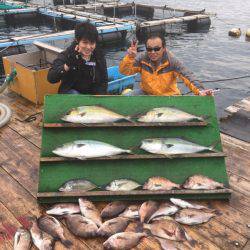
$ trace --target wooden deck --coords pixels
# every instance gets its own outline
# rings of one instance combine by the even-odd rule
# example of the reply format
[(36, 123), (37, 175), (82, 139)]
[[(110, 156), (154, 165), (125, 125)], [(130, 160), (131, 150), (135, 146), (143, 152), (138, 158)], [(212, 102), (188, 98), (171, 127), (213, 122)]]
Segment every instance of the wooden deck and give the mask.
[[(11, 121), (8, 125), (0, 129), (0, 249), (13, 249), (13, 236), (17, 228), (21, 226), (27, 227), (29, 223), (27, 217), (31, 215), (40, 216), (44, 211), (44, 207), (38, 205), (36, 199), (41, 138), (41, 131), (39, 124), (42, 118), (39, 113), (36, 120), (31, 122), (22, 122), (26, 117), (40, 111), (40, 109), (24, 99), (12, 93), (5, 92), (5, 94), (0, 95), (0, 102), (8, 105), (12, 108), (13, 114)], [(250, 181), (250, 146), (248, 143), (238, 140), (226, 135), (221, 134), (224, 150), (228, 157), (226, 158), (228, 175), (233, 193), (230, 202), (220, 201), (200, 202), (206, 204), (210, 207), (215, 208), (222, 212), (223, 214), (214, 218), (208, 223), (198, 226), (186, 227), (188, 232), (198, 243), (194, 249), (222, 249), (231, 250), (242, 249), (246, 250), (250, 249)], [(91, 249), (96, 250), (103, 249), (102, 244), (103, 240), (99, 238), (90, 240), (85, 240), (74, 237), (65, 227), (65, 233), (66, 237), (74, 242), (73, 249), (77, 250), (82, 249)], [(158, 243), (151, 238), (144, 238), (136, 249), (153, 250), (161, 249)], [(65, 249), (61, 243), (57, 242), (55, 249)], [(104, 207), (104, 203), (99, 203), (98, 208)]]

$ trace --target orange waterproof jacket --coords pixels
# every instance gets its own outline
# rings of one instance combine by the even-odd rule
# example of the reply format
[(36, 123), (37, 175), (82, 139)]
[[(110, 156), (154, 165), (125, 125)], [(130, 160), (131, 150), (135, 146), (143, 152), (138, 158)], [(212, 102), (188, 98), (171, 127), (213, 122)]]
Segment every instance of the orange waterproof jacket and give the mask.
[(138, 54), (135, 59), (127, 54), (120, 63), (119, 69), (121, 73), (127, 75), (131, 75), (137, 73), (141, 73), (141, 81), (140, 86), (143, 91), (150, 95), (165, 95), (169, 96), (174, 95), (180, 95), (181, 93), (177, 85), (177, 78), (180, 78), (185, 84), (194, 94), (199, 95), (199, 89), (202, 89), (203, 87), (200, 83), (195, 80), (193, 74), (186, 68), (175, 58), (173, 54), (166, 49), (160, 64), (156, 69), (153, 65), (146, 52)]

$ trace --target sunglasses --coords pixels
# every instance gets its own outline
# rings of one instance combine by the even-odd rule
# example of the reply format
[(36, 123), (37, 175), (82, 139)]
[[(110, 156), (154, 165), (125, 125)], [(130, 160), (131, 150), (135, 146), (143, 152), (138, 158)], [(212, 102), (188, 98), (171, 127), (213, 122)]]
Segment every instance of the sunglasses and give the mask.
[(157, 52), (161, 50), (163, 48), (161, 47), (156, 47), (152, 48), (148, 47), (146, 48), (147, 52), (153, 52), (151, 51)]

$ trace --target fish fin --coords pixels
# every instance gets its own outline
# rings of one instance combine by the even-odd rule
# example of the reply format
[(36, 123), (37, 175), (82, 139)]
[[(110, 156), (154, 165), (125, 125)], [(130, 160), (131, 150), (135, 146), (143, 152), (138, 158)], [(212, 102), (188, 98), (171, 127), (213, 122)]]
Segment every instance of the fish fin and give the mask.
[(147, 112), (142, 112), (138, 113), (135, 114), (131, 115), (130, 114), (130, 118), (136, 118), (137, 119), (144, 115), (146, 115)]
[(157, 116), (158, 118), (162, 116), (164, 113), (157, 113)]
[(65, 247), (70, 248), (72, 248), (70, 247), (74, 244), (69, 240), (61, 240), (62, 243)]
[(143, 232), (144, 231), (143, 227), (143, 223), (139, 221), (137, 223), (136, 221), (135, 232), (140, 233), (138, 232)]
[(79, 148), (87, 145), (83, 143), (79, 144), (76, 144), (77, 148)]
[(193, 248), (196, 246), (197, 242), (197, 241), (193, 239), (185, 232), (185, 238), (186, 238), (189, 245)]
[(86, 115), (86, 112), (84, 112), (79, 115), (82, 117)]
[(214, 142), (209, 146), (209, 150), (211, 151), (218, 152), (215, 148), (217, 145), (221, 143), (221, 140), (220, 139)]
[(125, 240), (130, 239), (128, 237), (120, 236), (118, 236), (117, 239)]
[(76, 157), (77, 159), (82, 160), (86, 160), (88, 158), (84, 157)]
[(201, 117), (203, 121), (207, 121), (210, 117), (211, 119), (211, 115), (202, 115)]
[(212, 210), (209, 209), (211, 212), (218, 216), (224, 215), (223, 214), (221, 211), (217, 210), (213, 209), (215, 210), (211, 209)]

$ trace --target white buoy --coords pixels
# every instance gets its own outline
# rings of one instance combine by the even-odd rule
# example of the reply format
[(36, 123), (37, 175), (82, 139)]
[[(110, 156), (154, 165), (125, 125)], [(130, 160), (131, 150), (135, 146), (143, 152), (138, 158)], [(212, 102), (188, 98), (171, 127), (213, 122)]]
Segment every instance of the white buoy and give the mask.
[(238, 37), (242, 36), (241, 35), (241, 29), (239, 28), (234, 28), (232, 29), (228, 32), (228, 34), (229, 36)]
[(250, 38), (250, 29), (249, 27), (246, 31), (246, 37), (249, 38)]

